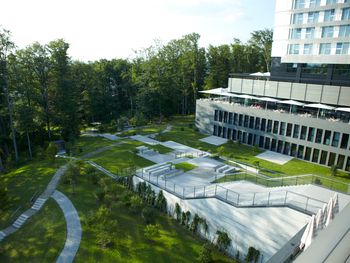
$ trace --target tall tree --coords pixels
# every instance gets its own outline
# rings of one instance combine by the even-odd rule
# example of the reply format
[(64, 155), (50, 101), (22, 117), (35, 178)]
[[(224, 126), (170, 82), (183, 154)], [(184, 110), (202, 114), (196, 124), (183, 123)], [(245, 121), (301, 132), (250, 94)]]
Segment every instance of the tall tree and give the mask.
[(258, 30), (251, 33), (251, 37), (249, 41), (252, 45), (256, 46), (261, 50), (263, 58), (264, 58), (266, 68), (265, 68), (268, 72), (270, 71), (271, 57), (271, 51), (273, 39), (273, 31), (270, 29), (266, 29), (262, 30)]

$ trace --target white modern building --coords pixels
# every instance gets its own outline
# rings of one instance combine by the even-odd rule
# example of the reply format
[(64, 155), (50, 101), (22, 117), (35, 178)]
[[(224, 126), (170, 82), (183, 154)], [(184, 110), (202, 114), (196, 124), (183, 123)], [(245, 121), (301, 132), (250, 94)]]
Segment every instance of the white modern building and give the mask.
[(228, 81), (228, 88), (220, 91), (207, 92), (217, 96), (210, 98), (197, 100), (196, 113), (196, 125), (201, 131), (250, 145), (292, 156), (307, 161), (327, 166), (337, 165), (340, 170), (350, 171), (350, 10), (350, 0), (276, 0), (276, 12), (272, 56), (271, 75), (258, 77), (247, 74), (230, 74)]

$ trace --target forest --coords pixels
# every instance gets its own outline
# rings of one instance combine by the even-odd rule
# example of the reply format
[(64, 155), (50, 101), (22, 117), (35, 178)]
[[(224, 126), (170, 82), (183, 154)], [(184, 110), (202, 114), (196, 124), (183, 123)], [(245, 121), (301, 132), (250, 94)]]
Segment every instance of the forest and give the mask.
[(227, 87), (229, 73), (250, 73), (260, 71), (268, 71), (271, 60), (272, 29), (265, 29), (252, 32), (249, 40), (245, 43), (235, 38), (232, 43), (216, 46), (210, 45), (205, 48), (199, 46), (200, 34), (192, 33), (164, 44), (155, 41), (154, 45), (136, 52), (133, 59), (115, 59), (84, 62), (75, 60), (69, 57), (69, 44), (61, 38), (44, 44), (36, 42), (22, 49), (17, 48), (11, 37), (11, 32), (0, 26), (0, 172), (17, 162), (30, 159), (45, 149), (50, 141), (61, 139), (71, 143), (79, 135), (82, 128), (98, 121), (108, 128), (122, 129), (126, 121), (131, 125), (143, 125), (155, 120), (160, 121), (164, 118), (177, 114), (185, 115), (194, 113), (196, 100), (200, 95), (199, 91), (212, 88)]

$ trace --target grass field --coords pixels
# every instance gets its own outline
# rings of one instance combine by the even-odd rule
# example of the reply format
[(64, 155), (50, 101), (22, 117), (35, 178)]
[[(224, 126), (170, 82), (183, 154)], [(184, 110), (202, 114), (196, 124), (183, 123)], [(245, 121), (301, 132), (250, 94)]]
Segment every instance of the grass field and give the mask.
[(158, 133), (165, 129), (167, 125), (163, 124), (156, 124), (158, 125), (153, 124), (155, 125), (150, 125), (145, 127), (137, 128), (132, 129), (124, 132), (119, 133), (118, 136), (127, 137), (125, 136), (141, 135), (145, 135), (149, 134)]
[[(56, 158), (56, 162), (46, 160), (42, 161), (31, 161), (20, 167), (21, 168), (14, 169), (8, 173), (0, 176), (0, 185), (6, 189), (7, 189), (7, 194), (9, 198), (9, 208), (1, 213), (0, 222), (0, 229), (6, 227), (15, 220), (19, 213), (24, 211), (30, 207), (30, 199), (36, 192), (38, 196), (43, 192), (59, 166), (65, 163), (64, 159)], [(11, 219), (10, 217), (18, 207), (20, 208), (16, 214)]]
[(169, 153), (174, 151), (174, 150), (165, 146), (158, 144), (154, 145), (146, 145), (147, 147), (155, 150), (159, 152), (160, 154), (164, 154)]
[(115, 142), (101, 137), (81, 136), (75, 141), (75, 142), (72, 148), (72, 155), (75, 156), (81, 156), (87, 153), (93, 152), (94, 151), (100, 148), (108, 146), (113, 144), (117, 142)]
[(11, 262), (11, 263), (16, 262), (20, 263), (25, 262), (54, 262), (64, 246), (66, 238), (66, 224), (64, 220), (64, 216), (57, 203), (53, 200), (49, 199), (42, 209), (25, 223), (19, 230), (8, 237), (0, 243), (0, 262), (4, 263)]
[(185, 172), (195, 169), (198, 166), (185, 162), (181, 163), (175, 164), (175, 168), (178, 169), (180, 169), (184, 171)]
[[(157, 262), (198, 262), (197, 258), (203, 241), (190, 233), (189, 231), (167, 216), (156, 211), (154, 222), (160, 225), (160, 236), (156, 238), (154, 242), (147, 240), (144, 235), (144, 228), (146, 225), (141, 216), (140, 211), (135, 212), (130, 209), (129, 204), (132, 194), (123, 187), (113, 182), (108, 178), (102, 176), (106, 185), (113, 188), (114, 197), (112, 202), (110, 203), (111, 213), (108, 219), (117, 222), (116, 226), (113, 230), (114, 234), (109, 235), (112, 241), (111, 247), (107, 248), (101, 248), (97, 243), (98, 233), (97, 229), (99, 225), (88, 225), (89, 214), (96, 212), (102, 204), (96, 201), (95, 193), (102, 190), (99, 186), (93, 184), (84, 177), (80, 178), (76, 188), (76, 193), (72, 195), (70, 186), (60, 185), (60, 190), (64, 192), (70, 199), (73, 203), (78, 211), (82, 223), (83, 233), (81, 245), (74, 262), (148, 262), (152, 263)], [(233, 261), (215, 251), (214, 256), (215, 262), (233, 262)]]
[(136, 155), (135, 150), (137, 146), (143, 145), (142, 143), (135, 141), (127, 141), (127, 142), (116, 146), (112, 148), (94, 156), (89, 159), (102, 166), (113, 173), (119, 174), (121, 170), (132, 167), (144, 167), (149, 166), (153, 164), (152, 162)]

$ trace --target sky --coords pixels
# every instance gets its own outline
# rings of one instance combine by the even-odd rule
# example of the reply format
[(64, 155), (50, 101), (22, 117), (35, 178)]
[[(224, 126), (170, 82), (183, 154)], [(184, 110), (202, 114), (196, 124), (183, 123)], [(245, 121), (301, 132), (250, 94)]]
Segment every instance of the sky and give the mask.
[(160, 40), (164, 44), (170, 40), (180, 38), (184, 35), (194, 32), (201, 34), (200, 46), (207, 48), (209, 44), (218, 45), (232, 43), (234, 38), (239, 38), (244, 42), (248, 40), (252, 31), (267, 28), (273, 28), (274, 10), (275, 0), (0, 0), (0, 26), (12, 32), (12, 39), (19, 48), (23, 48), (36, 41), (45, 44), (55, 39), (62, 38), (70, 44), (69, 54), (74, 60), (91, 61), (100, 59), (125, 58), (131, 58), (135, 55), (135, 51), (151, 46), (155, 40)]

